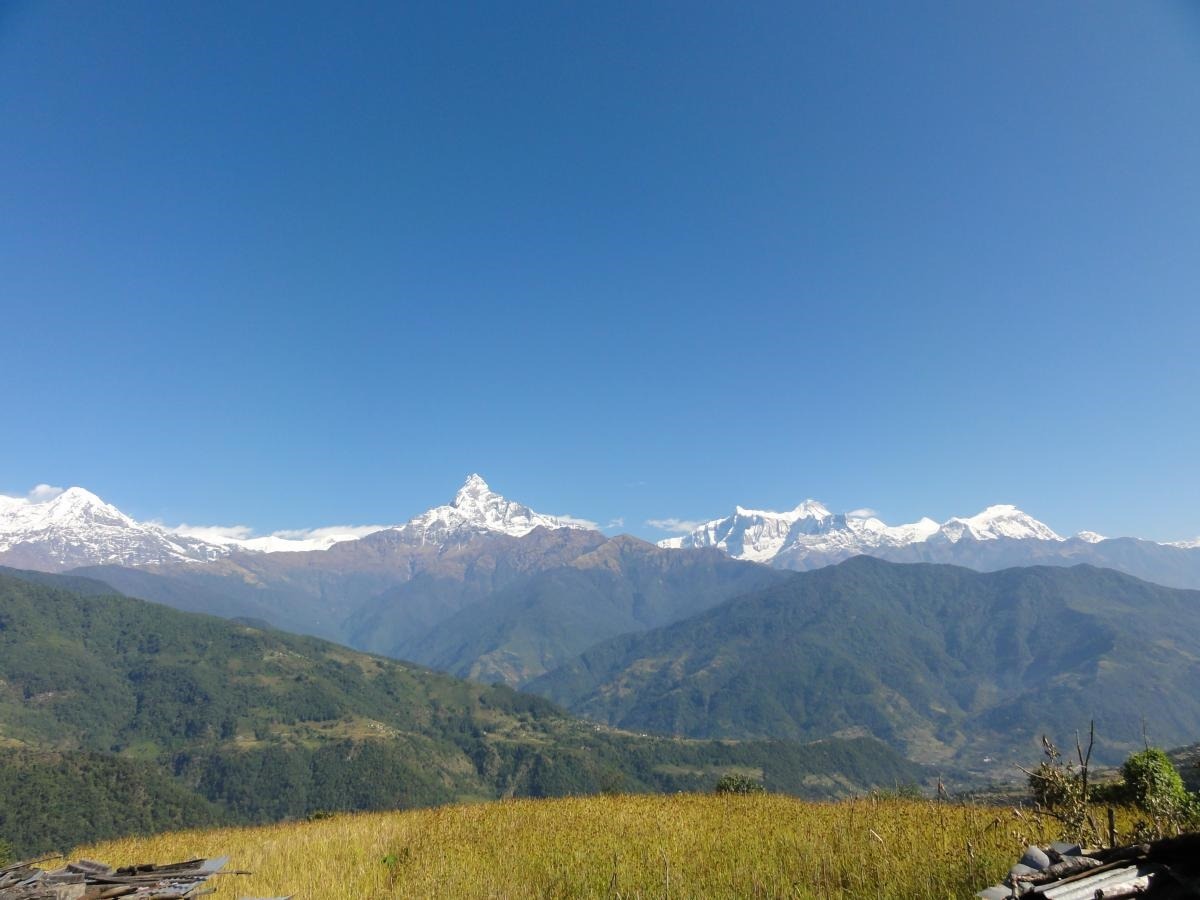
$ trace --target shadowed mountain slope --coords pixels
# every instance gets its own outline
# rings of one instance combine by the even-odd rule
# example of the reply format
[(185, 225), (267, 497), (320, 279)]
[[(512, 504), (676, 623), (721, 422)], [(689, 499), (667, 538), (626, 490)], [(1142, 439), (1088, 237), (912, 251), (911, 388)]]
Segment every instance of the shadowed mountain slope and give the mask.
[(1200, 733), (1200, 593), (1162, 588), (1116, 572), (1088, 567), (1030, 567), (987, 573), (940, 565), (900, 565), (860, 556), (836, 566), (805, 573), (667, 627), (609, 640), (528, 686), (579, 713), (617, 726), (704, 737), (763, 736), (810, 739), (837, 734), (869, 733), (924, 761), (954, 761), (986, 774), (1037, 754), (1032, 742), (1042, 733), (1067, 734), (1096, 718), (1100, 758), (1114, 762), (1141, 740), (1143, 717), (1156, 742), (1181, 745)]
[(389, 656), (412, 659), (456, 674), (517, 685), (568, 660), (597, 641), (629, 631), (666, 624), (787, 576), (756, 564), (732, 559), (715, 549), (672, 551), (630, 537), (607, 538), (597, 532), (578, 529), (549, 529), (540, 526), (521, 537), (493, 533), (472, 535), (446, 546), (413, 543), (393, 529), (323, 550), (299, 553), (237, 554), (214, 562), (141, 568), (97, 567), (74, 570), (74, 574), (100, 579), (126, 593), (186, 610), (232, 618), (261, 620), (291, 631), (316, 635)]
[(627, 632), (642, 631), (684, 618), (731, 598), (781, 581), (788, 576), (764, 567), (733, 560), (716, 550), (668, 551), (631, 537), (617, 537), (574, 559), (570, 564), (528, 577), (458, 612), (421, 637), (398, 645), (398, 654), (462, 676), (519, 685), (563, 663), (599, 641)]

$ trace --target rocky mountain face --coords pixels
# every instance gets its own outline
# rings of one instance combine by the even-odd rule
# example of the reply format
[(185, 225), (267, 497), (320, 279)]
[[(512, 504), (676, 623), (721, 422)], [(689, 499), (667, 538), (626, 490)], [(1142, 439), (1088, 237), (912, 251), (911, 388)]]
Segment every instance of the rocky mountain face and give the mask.
[[(486, 595), (422, 633), (410, 632), (411, 636), (393, 645), (394, 653), (455, 674), (488, 682), (500, 681), (517, 686), (567, 661), (597, 642), (624, 633), (642, 631), (682, 619), (733, 597), (777, 582), (784, 575), (768, 568), (735, 560), (714, 550), (668, 551), (626, 535), (608, 540), (562, 566), (549, 567)], [(372, 624), (359, 639), (367, 643), (382, 631)]]
[(540, 527), (522, 537), (493, 533), (478, 534), (446, 545), (422, 543), (394, 528), (318, 551), (287, 553), (235, 553), (203, 565), (175, 564), (146, 567), (93, 566), (76, 569), (74, 573), (100, 579), (127, 594), (168, 604), (183, 610), (259, 620), (278, 628), (356, 644), (375, 652), (392, 653), (393, 642), (421, 632), (469, 604), (530, 573), (566, 563), (607, 540), (602, 534), (578, 529), (548, 529)]
[(79, 568), (72, 573), (102, 580), (123, 592), (186, 610), (251, 620), (343, 642), (360, 649), (429, 664), (459, 674), (517, 685), (568, 659), (596, 641), (622, 632), (665, 624), (774, 581), (780, 574), (757, 564), (735, 560), (715, 550), (669, 551), (627, 536), (610, 539), (597, 532), (573, 528), (549, 529), (539, 526), (520, 538), (498, 533), (476, 534), (445, 545), (423, 544), (394, 528), (320, 552), (234, 555), (210, 564), (136, 568), (107, 566)]
[(151, 565), (80, 565), (73, 572), (100, 580), (129, 595), (164, 603), (179, 609), (249, 620), (350, 644), (358, 649), (411, 659), (464, 675), (517, 685), (576, 655), (596, 640), (673, 621), (775, 580), (775, 572), (752, 563), (735, 560), (716, 550), (669, 551), (629, 536), (611, 539), (570, 519), (538, 513), (491, 490), (479, 476), (470, 476), (451, 501), (395, 526), (320, 550), (269, 553), (227, 549), (203, 562), (188, 556), (160, 559)]

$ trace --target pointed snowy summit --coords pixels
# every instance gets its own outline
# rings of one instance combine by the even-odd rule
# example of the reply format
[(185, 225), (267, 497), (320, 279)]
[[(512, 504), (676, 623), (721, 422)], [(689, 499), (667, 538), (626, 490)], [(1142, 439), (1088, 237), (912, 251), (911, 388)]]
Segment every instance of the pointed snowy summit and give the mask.
[(452, 505), (460, 508), (481, 502), (492, 496), (500, 496), (494, 493), (485, 480), (478, 473), (472, 473), (466, 479), (455, 495)]
[(509, 500), (493, 490), (481, 476), (473, 473), (467, 477), (450, 504), (435, 507), (393, 529), (411, 543), (444, 545), (463, 541), (476, 534), (497, 533), (517, 537), (525, 536), (539, 526), (550, 529), (567, 528), (582, 529), (596, 527), (593, 523), (562, 516), (556, 516), (539, 513), (520, 503)]

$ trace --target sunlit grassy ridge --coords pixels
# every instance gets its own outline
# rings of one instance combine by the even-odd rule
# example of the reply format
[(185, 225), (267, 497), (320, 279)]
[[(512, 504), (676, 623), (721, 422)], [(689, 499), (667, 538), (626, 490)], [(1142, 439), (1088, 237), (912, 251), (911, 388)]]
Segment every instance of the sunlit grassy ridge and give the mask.
[(879, 798), (815, 804), (777, 795), (727, 796), (686, 794), (667, 796), (625, 796), (507, 801), (390, 813), (347, 814), (316, 821), (247, 828), (184, 832), (110, 842), (77, 849), (75, 854), (119, 864), (229, 854), (232, 868), (252, 870), (253, 876), (223, 879), (218, 896), (282, 896), (347, 900), (369, 897), (645, 897), (962, 898), (1003, 877), (1028, 840), (1050, 840), (1041, 825), (1006, 808)]

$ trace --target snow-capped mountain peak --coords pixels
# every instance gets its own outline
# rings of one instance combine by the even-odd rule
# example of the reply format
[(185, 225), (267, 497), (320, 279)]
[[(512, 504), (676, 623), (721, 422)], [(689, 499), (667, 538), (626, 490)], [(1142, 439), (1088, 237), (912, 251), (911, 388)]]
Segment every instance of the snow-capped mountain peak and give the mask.
[(1079, 540), (1092, 544), (1099, 543), (1107, 539), (1105, 536), (1093, 531), (1084, 530), (1077, 533), (1075, 537)]
[(540, 525), (549, 529), (594, 527), (589, 523), (569, 517), (548, 515), (539, 513), (520, 503), (509, 500), (491, 489), (485, 480), (478, 474), (470, 474), (456, 493), (452, 503), (433, 508), (394, 529), (411, 542), (422, 544), (444, 544), (463, 540), (475, 534), (492, 532), (518, 537), (524, 536)]
[(138, 522), (83, 487), (71, 487), (61, 491), (52, 490), (25, 497), (0, 497), (0, 550), (8, 564), (54, 569), (109, 563), (128, 565), (150, 564), (179, 559), (206, 559), (223, 553), (222, 549), (182, 535), (176, 535), (155, 524)]
[(808, 531), (817, 530), (832, 517), (829, 511), (822, 503), (809, 499), (789, 511), (781, 512), (736, 506), (733, 516), (707, 521), (689, 534), (659, 542), (661, 546), (671, 548), (691, 548), (716, 547), (737, 558), (765, 562), (773, 558), (786, 543), (793, 530)]
[(827, 507), (819, 501), (810, 498), (802, 502), (792, 511), (792, 515), (796, 518), (816, 518), (820, 519), (829, 517), (831, 514)]
[(0, 506), (0, 550), (6, 550), (28, 536), (43, 534), (49, 530), (78, 527), (99, 526), (128, 527), (135, 524), (133, 520), (85, 489), (78, 487), (71, 487), (45, 499), (4, 497)]
[(45, 500), (5, 497), (5, 505), (1, 507), (5, 520), (0, 525), (0, 533), (15, 533), (44, 530), (49, 527), (91, 523), (124, 526), (134, 525), (134, 521), (115, 507), (102, 501), (98, 496), (80, 487), (70, 487)]
[(974, 516), (965, 518), (953, 517), (938, 529), (938, 536), (954, 543), (966, 537), (981, 541), (1001, 539), (1020, 540), (1030, 539), (1060, 541), (1064, 540), (1050, 528), (1012, 505), (1003, 504), (988, 507)]
[(458, 508), (463, 509), (486, 506), (491, 498), (497, 498), (501, 496), (493, 491), (480, 474), (472, 473), (465, 480), (463, 484), (458, 490), (451, 505)]

